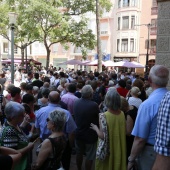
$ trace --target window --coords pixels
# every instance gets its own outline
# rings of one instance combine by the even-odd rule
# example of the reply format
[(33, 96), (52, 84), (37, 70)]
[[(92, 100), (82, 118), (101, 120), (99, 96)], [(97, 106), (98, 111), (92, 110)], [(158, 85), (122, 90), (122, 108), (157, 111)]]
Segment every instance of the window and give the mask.
[(120, 17), (118, 17), (118, 30), (120, 30)]
[(123, 0), (123, 7), (125, 7), (129, 6), (129, 1), (131, 0)]
[(135, 7), (136, 5), (137, 7), (137, 0), (131, 0), (131, 6)]
[(107, 52), (107, 42), (109, 41), (105, 40), (101, 40), (101, 51), (105, 53)]
[(135, 23), (135, 16), (131, 16), (131, 29), (134, 29)]
[(120, 41), (121, 40), (117, 39), (117, 52), (120, 52)]
[(152, 19), (151, 21), (151, 25), (150, 34), (152, 35), (156, 35), (157, 33), (157, 19)]
[(128, 39), (122, 39), (121, 50), (121, 52), (128, 52)]
[(8, 43), (3, 43), (3, 53), (8, 53)]
[(121, 0), (118, 0), (118, 8), (122, 7), (121, 6)]
[(134, 39), (130, 39), (130, 52), (135, 52), (134, 47)]
[(129, 16), (125, 16), (124, 18), (123, 16), (122, 29), (129, 29)]
[(157, 7), (157, 0), (152, 0), (152, 5), (153, 7)]
[(151, 54), (155, 54), (156, 52), (156, 39), (151, 39), (150, 42), (150, 52)]
[(101, 31), (100, 30), (101, 34), (108, 34), (108, 23), (106, 22), (104, 22), (100, 24), (100, 29)]
[(62, 48), (62, 52), (65, 53), (69, 52), (68, 51), (68, 48), (63, 46)]
[(152, 19), (151, 22), (151, 27), (157, 27), (157, 19)]
[(81, 53), (81, 47), (75, 47), (75, 53)]
[(56, 43), (54, 44), (53, 45), (53, 51), (54, 53), (58, 51), (58, 44)]
[(150, 47), (152, 48), (156, 48), (156, 39), (151, 39), (151, 42)]

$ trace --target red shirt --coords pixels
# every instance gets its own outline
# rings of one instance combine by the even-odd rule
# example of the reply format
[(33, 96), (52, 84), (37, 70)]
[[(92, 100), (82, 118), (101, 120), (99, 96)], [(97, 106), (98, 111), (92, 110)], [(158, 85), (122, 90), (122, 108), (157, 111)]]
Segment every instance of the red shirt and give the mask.
[(122, 96), (126, 98), (126, 96), (129, 90), (125, 89), (127, 88), (118, 87), (117, 90), (118, 93)]

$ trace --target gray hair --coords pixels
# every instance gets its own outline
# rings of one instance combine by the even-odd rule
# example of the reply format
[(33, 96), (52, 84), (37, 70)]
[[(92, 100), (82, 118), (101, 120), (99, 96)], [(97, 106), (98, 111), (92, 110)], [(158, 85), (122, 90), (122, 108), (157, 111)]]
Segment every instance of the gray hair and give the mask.
[(149, 78), (153, 81), (151, 82), (160, 87), (166, 87), (167, 84), (169, 79), (169, 72), (168, 68), (164, 67), (166, 66), (160, 65), (154, 65), (151, 69), (149, 74)]
[(114, 82), (115, 81), (109, 80), (108, 86), (111, 87), (115, 85)]
[(86, 85), (82, 88), (81, 92), (82, 98), (88, 99), (92, 97), (93, 93), (93, 89), (92, 89), (91, 85)]
[(114, 110), (116, 110), (120, 109), (121, 105), (121, 101), (120, 96), (116, 89), (117, 88), (111, 87), (110, 87), (107, 92), (105, 98), (104, 102), (107, 108)]
[(33, 90), (36, 92), (40, 91), (39, 90), (39, 87), (35, 86), (33, 86)]
[(57, 109), (53, 111), (49, 114), (49, 119), (54, 122), (55, 126), (55, 130), (58, 132), (59, 132), (63, 131), (66, 121), (66, 117), (65, 112), (58, 109)]
[(16, 102), (11, 101), (7, 103), (5, 107), (5, 110), (4, 110), (7, 120), (10, 121), (14, 118), (19, 116), (23, 114), (25, 111), (24, 107), (20, 104)]
[(133, 86), (130, 91), (131, 95), (139, 96), (141, 93), (140, 89), (138, 87), (134, 86)]

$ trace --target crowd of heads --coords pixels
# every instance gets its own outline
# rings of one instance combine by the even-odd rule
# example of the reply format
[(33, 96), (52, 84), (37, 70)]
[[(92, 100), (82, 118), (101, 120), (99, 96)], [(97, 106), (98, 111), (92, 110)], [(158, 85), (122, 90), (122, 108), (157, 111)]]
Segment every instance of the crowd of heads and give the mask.
[[(113, 70), (105, 71), (100, 73), (96, 71), (95, 72), (91, 71), (74, 71), (74, 69), (63, 72), (60, 68), (59, 71), (53, 69), (47, 70), (46, 74), (41, 70), (38, 72), (29, 71), (26, 77), (24, 82), (20, 82), (19, 88), (12, 84), (8, 84), (6, 87), (6, 92), (11, 95), (12, 100), (18, 102), (22, 102), (23, 104), (27, 104), (31, 106), (36, 105), (39, 99), (44, 98), (50, 103), (58, 103), (63, 95), (69, 92), (70, 93), (77, 95), (78, 98), (83, 97), (81, 98), (93, 100), (99, 104), (104, 100), (103, 104), (108, 108), (115, 110), (120, 108), (121, 99), (116, 89), (119, 87), (125, 89), (130, 90), (129, 95), (136, 97), (140, 97), (143, 91), (150, 87), (149, 83), (153, 83), (158, 86), (163, 87), (167, 85), (168, 81), (169, 74), (167, 68), (159, 65), (155, 65), (155, 66), (151, 68), (148, 78), (141, 77), (133, 72), (130, 73), (121, 71), (117, 73)], [(40, 87), (33, 85), (33, 82), (37, 80), (42, 82), (42, 86)], [(28, 108), (25, 107), (29, 113)], [(144, 101), (147, 97), (141, 101)], [(38, 107), (34, 107), (37, 109)]]

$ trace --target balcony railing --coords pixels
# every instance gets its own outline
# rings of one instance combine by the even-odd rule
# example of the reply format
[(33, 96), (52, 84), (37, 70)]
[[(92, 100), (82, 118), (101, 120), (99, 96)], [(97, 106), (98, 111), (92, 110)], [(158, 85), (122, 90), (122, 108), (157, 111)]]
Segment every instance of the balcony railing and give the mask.
[(158, 7), (152, 7), (151, 10), (151, 15), (157, 15), (158, 13)]
[(150, 34), (151, 35), (157, 35), (157, 27), (151, 27)]
[(123, 7), (129, 7), (129, 3), (123, 3)]
[(150, 50), (150, 54), (156, 54), (156, 47), (151, 47)]

